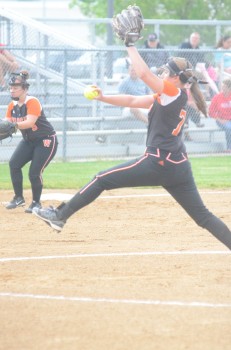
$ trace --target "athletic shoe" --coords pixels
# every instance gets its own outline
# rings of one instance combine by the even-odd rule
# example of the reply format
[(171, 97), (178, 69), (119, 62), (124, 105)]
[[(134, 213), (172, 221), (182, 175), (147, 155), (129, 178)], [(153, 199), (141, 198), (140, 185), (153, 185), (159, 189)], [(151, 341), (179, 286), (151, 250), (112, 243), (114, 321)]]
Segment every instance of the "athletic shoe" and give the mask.
[(67, 221), (61, 220), (57, 217), (58, 210), (52, 207), (42, 209), (35, 207), (32, 212), (34, 214), (38, 217), (43, 220), (47, 223), (53, 228), (57, 231), (61, 231), (64, 226), (66, 222)]
[(25, 210), (26, 213), (32, 213), (33, 209), (35, 208), (39, 208), (40, 209), (41, 208), (41, 204), (39, 202), (33, 201), (32, 202), (28, 208), (26, 209)]
[(18, 207), (24, 206), (25, 205), (25, 201), (23, 197), (19, 196), (17, 197), (15, 196), (6, 206), (7, 209), (14, 209)]

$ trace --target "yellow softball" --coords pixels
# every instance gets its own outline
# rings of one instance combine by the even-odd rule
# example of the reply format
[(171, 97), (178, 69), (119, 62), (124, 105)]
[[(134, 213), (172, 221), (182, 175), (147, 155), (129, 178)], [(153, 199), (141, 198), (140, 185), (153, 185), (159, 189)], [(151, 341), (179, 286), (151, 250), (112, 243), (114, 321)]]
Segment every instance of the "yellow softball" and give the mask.
[(96, 91), (95, 90), (95, 86), (90, 85), (88, 86), (84, 89), (84, 97), (90, 100), (95, 99), (93, 98), (98, 96), (98, 92)]

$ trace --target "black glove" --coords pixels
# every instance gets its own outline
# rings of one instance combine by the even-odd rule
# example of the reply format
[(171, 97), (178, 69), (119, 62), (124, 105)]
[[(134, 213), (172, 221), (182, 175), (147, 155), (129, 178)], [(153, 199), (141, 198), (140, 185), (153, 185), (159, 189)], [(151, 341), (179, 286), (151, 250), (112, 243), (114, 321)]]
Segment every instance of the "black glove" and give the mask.
[(13, 123), (7, 120), (0, 120), (0, 141), (6, 138), (11, 137), (12, 137), (13, 134), (16, 133), (18, 128), (17, 123)]
[(129, 5), (127, 9), (124, 10), (119, 14), (112, 18), (112, 26), (114, 31), (119, 38), (124, 42), (127, 47), (132, 46), (134, 46), (134, 43), (141, 38), (140, 32), (144, 28), (143, 17), (143, 16), (139, 7), (134, 5), (134, 6)]

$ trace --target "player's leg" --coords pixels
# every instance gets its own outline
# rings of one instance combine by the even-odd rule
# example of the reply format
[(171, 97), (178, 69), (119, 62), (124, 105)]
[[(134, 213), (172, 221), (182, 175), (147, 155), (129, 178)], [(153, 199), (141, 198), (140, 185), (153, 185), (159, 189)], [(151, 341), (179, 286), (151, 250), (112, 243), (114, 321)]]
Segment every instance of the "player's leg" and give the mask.
[(227, 149), (230, 153), (231, 149), (231, 121), (228, 121), (225, 125), (225, 134), (227, 145)]
[(14, 191), (14, 197), (6, 206), (7, 209), (13, 209), (19, 206), (25, 205), (25, 201), (23, 195), (23, 177), (22, 170), (23, 166), (29, 162), (31, 160), (33, 152), (33, 148), (30, 142), (23, 140), (21, 140), (10, 159), (9, 163), (11, 179)]
[(119, 165), (99, 173), (69, 201), (56, 209), (42, 209), (33, 211), (37, 216), (46, 221), (54, 228), (60, 231), (68, 218), (79, 210), (92, 202), (105, 190), (110, 190), (118, 188), (142, 186), (151, 186), (160, 185), (162, 180), (162, 174), (163, 168), (157, 164), (157, 160), (152, 157), (146, 155), (128, 162)]
[(224, 124), (219, 122), (218, 120), (217, 123), (217, 124), (220, 128), (221, 129), (225, 132), (226, 143), (227, 145), (227, 150), (231, 151), (231, 121), (228, 121), (225, 123)]
[(195, 184), (192, 174), (189, 174), (182, 183), (165, 187), (166, 189), (185, 210), (194, 221), (200, 226), (206, 229), (216, 237), (220, 241), (224, 244), (231, 250), (231, 232), (227, 226), (217, 217), (208, 210), (204, 204), (198, 191)]
[(58, 142), (55, 135), (42, 140), (35, 144), (31, 164), (29, 170), (29, 179), (31, 183), (32, 193), (32, 202), (30, 206), (26, 210), (27, 213), (32, 213), (33, 207), (41, 207), (40, 203), (40, 199), (43, 187), (43, 180), (42, 175), (44, 170), (48, 165), (55, 155), (57, 151)]
[[(145, 155), (141, 157), (124, 163), (114, 167), (98, 173), (93, 179), (92, 181), (85, 186), (68, 202), (68, 206), (70, 210), (71, 215), (75, 212), (79, 210), (93, 201), (105, 190), (112, 190), (118, 188), (132, 187), (143, 186), (153, 186), (160, 185), (162, 180), (161, 171), (163, 170), (160, 166), (156, 165), (156, 159), (153, 159), (149, 156)], [(65, 220), (70, 216), (67, 212), (65, 216)]]

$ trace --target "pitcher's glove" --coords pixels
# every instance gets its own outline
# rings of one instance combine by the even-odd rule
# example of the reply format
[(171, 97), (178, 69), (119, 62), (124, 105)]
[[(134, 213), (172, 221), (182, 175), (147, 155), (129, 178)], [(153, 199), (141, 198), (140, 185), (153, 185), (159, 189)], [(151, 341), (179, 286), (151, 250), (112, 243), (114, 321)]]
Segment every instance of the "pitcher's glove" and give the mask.
[(13, 134), (17, 132), (18, 127), (16, 123), (12, 123), (12, 122), (5, 120), (1, 120), (0, 118), (0, 141), (6, 138), (11, 137), (12, 137)]
[(141, 34), (140, 36), (141, 31), (144, 27), (143, 16), (141, 11), (139, 7), (135, 5), (129, 5), (127, 9), (123, 10), (120, 14), (117, 15), (112, 18), (112, 27), (116, 35), (124, 42), (127, 47), (132, 46), (134, 46), (134, 43), (141, 38)]

